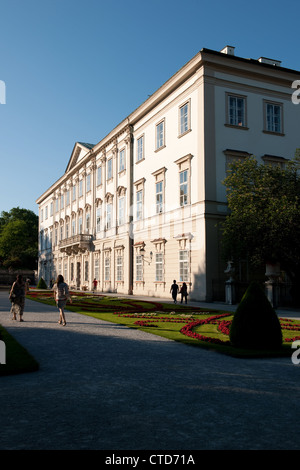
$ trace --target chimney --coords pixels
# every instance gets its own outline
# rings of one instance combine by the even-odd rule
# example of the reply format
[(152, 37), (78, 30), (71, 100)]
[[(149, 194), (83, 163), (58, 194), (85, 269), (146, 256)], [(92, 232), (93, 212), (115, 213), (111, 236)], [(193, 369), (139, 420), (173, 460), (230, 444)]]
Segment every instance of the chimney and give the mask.
[(267, 64), (276, 66), (280, 66), (281, 65), (281, 61), (276, 60), (263, 57), (260, 57), (258, 60), (259, 62)]
[(234, 55), (234, 51), (235, 47), (231, 46), (227, 46), (229, 45), (225, 46), (220, 52), (228, 55)]

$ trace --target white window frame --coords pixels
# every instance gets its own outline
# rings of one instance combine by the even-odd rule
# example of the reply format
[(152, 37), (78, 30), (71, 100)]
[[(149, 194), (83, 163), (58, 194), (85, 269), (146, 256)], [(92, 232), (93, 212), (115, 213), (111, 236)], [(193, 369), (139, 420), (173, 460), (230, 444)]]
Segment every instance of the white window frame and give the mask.
[(180, 206), (182, 207), (189, 204), (189, 169), (185, 169), (179, 172), (179, 184), (180, 202)]
[(102, 209), (101, 207), (97, 207), (96, 214), (96, 231), (98, 234), (101, 230), (101, 225), (102, 213)]
[(86, 192), (92, 191), (91, 190), (91, 175), (90, 173), (86, 175)]
[(94, 277), (97, 281), (99, 278), (99, 272), (100, 274), (99, 265), (99, 258), (95, 258), (94, 263)]
[[(265, 132), (277, 134), (283, 134), (283, 103), (274, 102), (266, 100), (264, 100), (264, 128)], [(275, 111), (276, 109), (280, 111), (279, 114), (279, 123), (276, 122), (278, 115)]]
[(157, 124), (156, 125), (155, 140), (156, 138), (156, 151), (157, 151), (165, 147), (165, 119), (163, 119)]
[(118, 225), (120, 226), (124, 224), (125, 222), (125, 196), (121, 196), (119, 197), (118, 206)]
[(112, 218), (113, 206), (112, 202), (107, 202), (106, 207), (106, 229), (108, 230), (112, 228)]
[(189, 282), (189, 270), (190, 266), (189, 255), (189, 250), (185, 249), (181, 249), (183, 250), (179, 250), (179, 281), (182, 282)]
[(143, 281), (143, 259), (142, 255), (138, 254), (137, 253), (135, 261), (136, 267), (136, 281), (138, 282)]
[(247, 103), (246, 96), (234, 94), (235, 93), (226, 93), (226, 116), (227, 114), (226, 121), (227, 125), (239, 128), (247, 128)]
[(119, 172), (121, 172), (125, 170), (125, 149), (121, 149), (123, 150), (120, 150), (119, 155)]
[(106, 253), (108, 254), (105, 254), (104, 265), (104, 280), (106, 281), (110, 281), (110, 253)]
[(163, 282), (163, 253), (161, 252), (159, 252), (155, 254), (155, 281), (158, 282)]
[(142, 220), (143, 218), (143, 189), (141, 189), (136, 192), (136, 220)]
[(107, 180), (108, 180), (112, 179), (113, 175), (113, 159), (111, 158), (107, 160)]
[(64, 279), (67, 283), (68, 279), (68, 275), (67, 277), (68, 270), (68, 266), (67, 261), (64, 261)]
[(143, 135), (137, 139), (137, 162), (144, 160), (144, 135)]
[(122, 254), (118, 254), (116, 260), (116, 280), (120, 282), (121, 281), (123, 281), (123, 260), (124, 258)]
[(179, 137), (184, 135), (191, 130), (190, 117), (190, 100), (180, 106), (179, 111)]
[(89, 262), (90, 261), (86, 260), (84, 262), (84, 279), (87, 283), (89, 280)]
[(155, 194), (156, 210), (156, 214), (159, 214), (163, 212), (163, 197), (164, 193), (163, 188), (164, 184), (163, 180), (162, 180), (155, 182)]
[(97, 169), (97, 186), (100, 186), (102, 183), (102, 166), (99, 166)]
[(90, 228), (90, 214), (89, 210), (86, 214), (86, 233), (88, 234), (90, 230), (91, 226)]

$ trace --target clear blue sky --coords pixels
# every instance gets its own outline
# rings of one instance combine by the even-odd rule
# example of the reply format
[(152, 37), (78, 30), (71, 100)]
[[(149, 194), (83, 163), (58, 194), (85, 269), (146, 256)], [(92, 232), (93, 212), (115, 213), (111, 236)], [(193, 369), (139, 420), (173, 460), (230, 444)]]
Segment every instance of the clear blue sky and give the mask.
[(37, 212), (36, 199), (64, 173), (74, 145), (76, 141), (97, 143), (200, 50), (204, 47), (220, 51), (225, 45), (235, 46), (236, 56), (257, 59), (262, 56), (281, 60), (284, 67), (300, 70), (299, 21), (299, 4), (298, 0), (274, 1), (220, 1), (184, 0), (0, 0), (0, 79), (6, 84), (6, 104), (0, 104), (0, 147), (1, 169), (0, 192), (0, 213), (17, 206)]

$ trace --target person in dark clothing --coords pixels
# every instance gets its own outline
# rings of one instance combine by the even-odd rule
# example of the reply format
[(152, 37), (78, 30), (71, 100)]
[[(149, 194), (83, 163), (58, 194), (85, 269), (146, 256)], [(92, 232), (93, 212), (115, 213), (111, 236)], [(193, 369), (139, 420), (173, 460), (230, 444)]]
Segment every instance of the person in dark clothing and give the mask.
[(185, 282), (184, 282), (180, 290), (181, 296), (181, 303), (183, 303), (183, 298), (185, 298), (185, 302), (187, 305), (187, 294), (188, 296), (187, 290), (187, 286)]
[(24, 307), (25, 303), (26, 286), (23, 280), (23, 279), (22, 275), (18, 275), (16, 280), (13, 284), (10, 292), (9, 297), (12, 303), (11, 310), (12, 316), (13, 314), (12, 319), (15, 320), (17, 319), (17, 315), (19, 315), (21, 323), (23, 320)]
[(176, 280), (174, 280), (172, 286), (171, 284), (170, 293), (172, 293), (172, 297), (175, 304), (177, 303), (177, 297), (178, 289), (178, 285), (176, 284)]

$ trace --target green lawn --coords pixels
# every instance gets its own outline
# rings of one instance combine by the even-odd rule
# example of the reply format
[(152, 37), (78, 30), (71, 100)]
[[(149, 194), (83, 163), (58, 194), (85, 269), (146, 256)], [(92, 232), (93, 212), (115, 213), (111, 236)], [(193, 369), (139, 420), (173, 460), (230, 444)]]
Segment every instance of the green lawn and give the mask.
[(37, 371), (39, 369), (39, 365), (35, 359), (30, 355), (26, 349), (22, 346), (0, 325), (0, 329), (1, 339), (5, 344), (6, 350), (6, 364), (0, 364), (0, 376), (31, 372)]
[[(197, 347), (208, 348), (226, 354), (238, 357), (292, 356), (291, 341), (284, 341), (288, 338), (292, 339), (300, 335), (300, 322), (281, 319), (282, 326), (283, 342), (282, 347), (279, 351), (259, 350), (249, 350), (233, 348), (230, 344), (228, 334), (218, 329), (220, 322), (232, 320), (232, 312), (196, 308), (178, 304), (162, 303), (159, 299), (155, 302), (136, 300), (132, 298), (111, 297), (107, 295), (97, 295), (72, 293), (73, 304), (67, 304), (67, 309), (107, 321), (125, 325), (132, 328), (137, 328), (152, 334), (158, 335), (176, 341)], [(30, 299), (55, 305), (52, 294), (48, 291), (30, 292)]]

